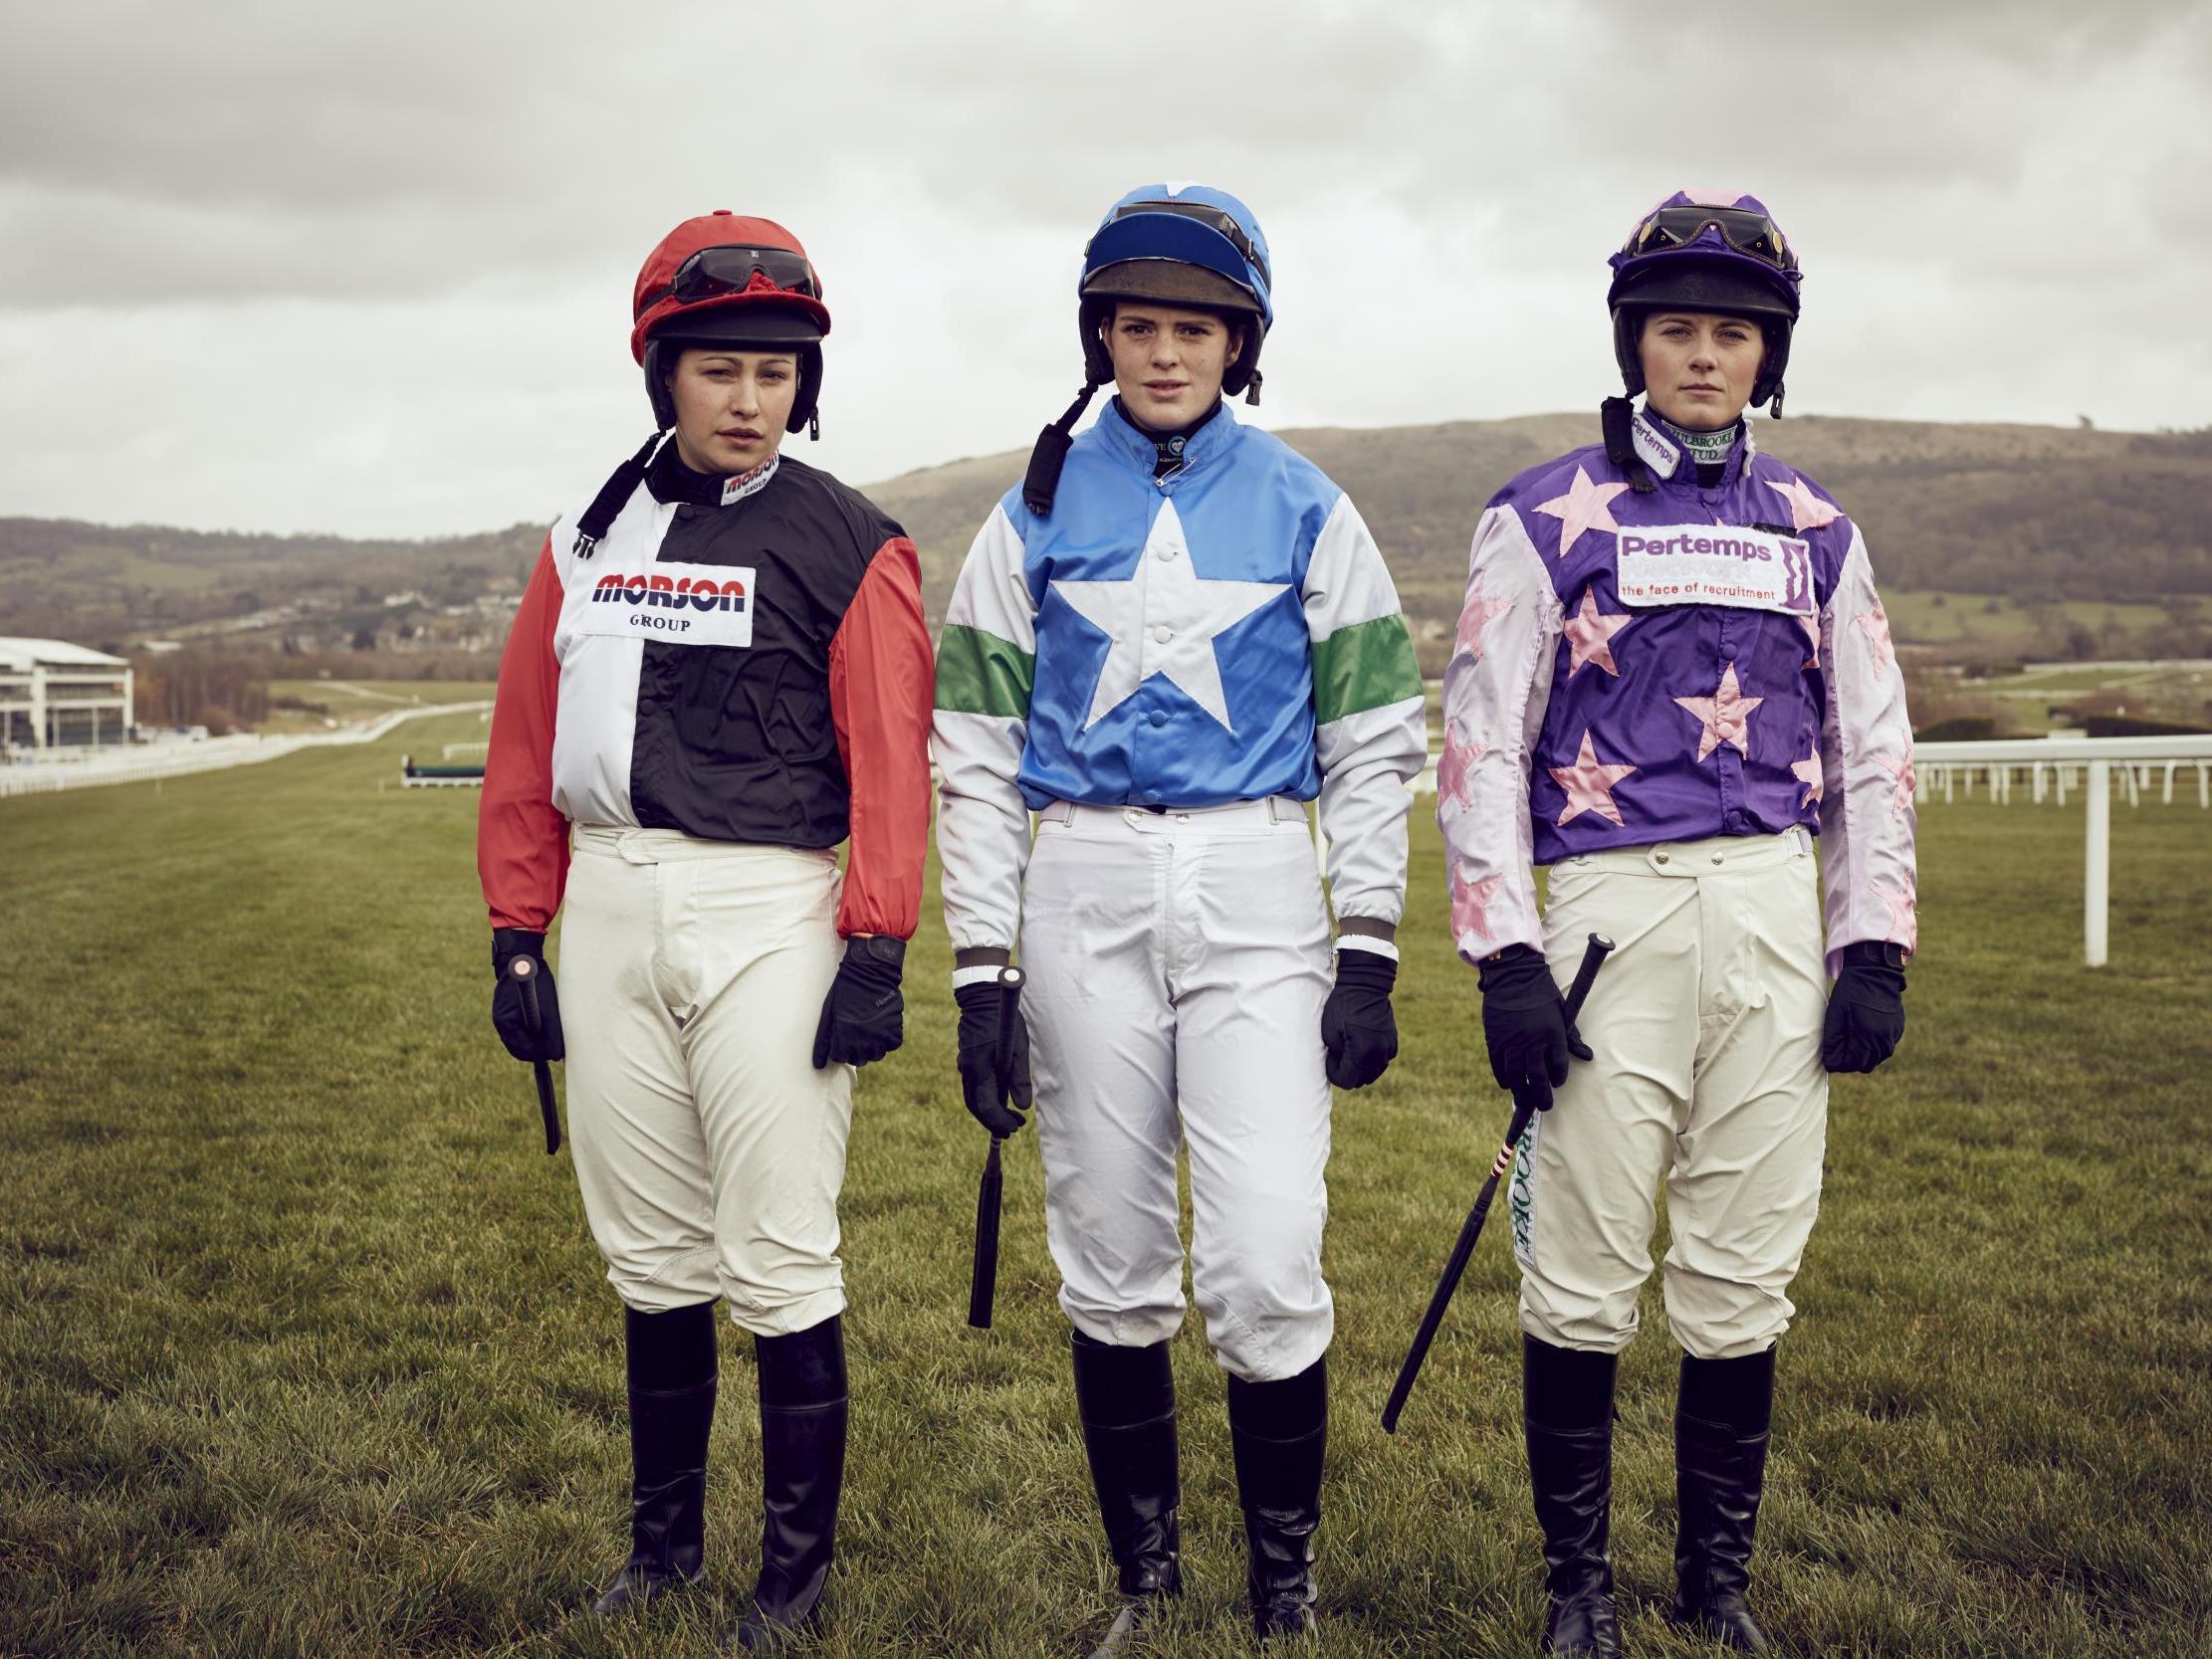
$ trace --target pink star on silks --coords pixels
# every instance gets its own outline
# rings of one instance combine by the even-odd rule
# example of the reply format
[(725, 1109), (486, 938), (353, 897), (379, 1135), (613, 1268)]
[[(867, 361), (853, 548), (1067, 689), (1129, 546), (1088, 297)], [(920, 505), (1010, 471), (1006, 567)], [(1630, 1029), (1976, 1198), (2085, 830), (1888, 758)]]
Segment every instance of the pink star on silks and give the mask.
[(1464, 808), (1472, 806), (1471, 786), (1474, 763), (1490, 750), (1487, 745), (1477, 740), (1461, 737), (1456, 724), (1447, 722), (1445, 741), (1438, 763), (1438, 784), (1439, 804), (1450, 802)]
[(1909, 890), (1899, 893), (1870, 883), (1870, 891), (1889, 907), (1891, 918), (1888, 938), (1903, 945), (1908, 952), (1916, 949), (1917, 925), (1916, 918), (1916, 896)]
[(1591, 731), (1586, 728), (1581, 740), (1575, 765), (1568, 768), (1547, 768), (1551, 776), (1565, 792), (1567, 801), (1555, 824), (1563, 826), (1586, 810), (1597, 812), (1619, 826), (1623, 823), (1622, 813), (1612, 797), (1612, 790), (1618, 782), (1639, 769), (1632, 765), (1606, 765), (1597, 761)]
[(1491, 599), (1482, 594), (1482, 577), (1477, 577), (1469, 589), (1457, 626), (1455, 651), (1467, 652), (1473, 661), (1479, 662), (1482, 657), (1481, 637), (1494, 617), (1512, 608), (1511, 599)]
[(1822, 763), (1817, 748), (1804, 759), (1792, 763), (1791, 771), (1807, 787), (1808, 793), (1800, 803), (1801, 807), (1822, 800), (1824, 783)]
[(1602, 614), (1598, 611), (1594, 588), (1586, 588), (1581, 606), (1576, 614), (1564, 622), (1563, 631), (1572, 648), (1569, 681), (1584, 665), (1595, 665), (1618, 679), (1620, 672), (1614, 660), (1609, 643), (1613, 636), (1636, 619), (1630, 613)]
[(1702, 726), (1696, 759), (1701, 762), (1723, 743), (1731, 743), (1747, 756), (1748, 752), (1746, 736), (1749, 717), (1766, 699), (1742, 696), (1733, 662), (1727, 665), (1714, 695), (1709, 698), (1674, 698), (1674, 703), (1701, 721)]
[(1533, 511), (1562, 519), (1559, 556), (1564, 558), (1582, 534), (1590, 530), (1616, 532), (1620, 529), (1609, 506), (1613, 500), (1631, 488), (1627, 483), (1596, 484), (1578, 464), (1569, 493), (1536, 506)]
[(1787, 485), (1765, 480), (1768, 487), (1784, 497), (1791, 505), (1794, 527), (1799, 530), (1824, 527), (1833, 522), (1840, 515), (1839, 509), (1815, 495), (1801, 478), (1793, 476)]
[(1483, 945), (1494, 945), (1494, 936), (1487, 923), (1487, 911), (1503, 882), (1499, 876), (1490, 876), (1470, 884), (1454, 869), (1450, 878), (1452, 924), (1455, 941), (1471, 936)]
[(1896, 818), (1911, 806), (1916, 790), (1916, 778), (1912, 754), (1908, 752), (1901, 760), (1880, 759), (1879, 763), (1893, 776), (1895, 786), (1890, 811), (1891, 819)]
[(1871, 611), (1856, 619), (1856, 624), (1866, 635), (1869, 640), (1878, 676), (1886, 674), (1890, 665), (1894, 660), (1894, 650), (1883, 606), (1878, 596)]

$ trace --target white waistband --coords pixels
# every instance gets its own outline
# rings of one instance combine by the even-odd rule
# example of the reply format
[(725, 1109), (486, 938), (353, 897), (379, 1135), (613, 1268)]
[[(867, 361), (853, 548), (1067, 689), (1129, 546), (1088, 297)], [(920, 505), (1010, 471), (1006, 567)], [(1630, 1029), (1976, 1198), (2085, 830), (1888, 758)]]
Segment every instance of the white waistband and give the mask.
[(1559, 860), (1551, 867), (1556, 871), (1583, 869), (1676, 877), (1694, 877), (1767, 868), (1810, 854), (1813, 838), (1802, 825), (1778, 833), (1746, 836), (1725, 836), (1599, 850)]
[(574, 853), (617, 857), (633, 864), (653, 864), (705, 860), (798, 860), (803, 862), (836, 864), (835, 849), (803, 849), (764, 843), (718, 841), (695, 837), (670, 829), (578, 823), (571, 825), (571, 848)]
[(1071, 824), (1081, 820), (1121, 819), (1140, 824), (1162, 821), (1218, 823), (1244, 821), (1307, 824), (1305, 804), (1291, 796), (1276, 795), (1267, 797), (1193, 808), (1116, 805), (1093, 805), (1056, 799), (1038, 814), (1043, 822)]

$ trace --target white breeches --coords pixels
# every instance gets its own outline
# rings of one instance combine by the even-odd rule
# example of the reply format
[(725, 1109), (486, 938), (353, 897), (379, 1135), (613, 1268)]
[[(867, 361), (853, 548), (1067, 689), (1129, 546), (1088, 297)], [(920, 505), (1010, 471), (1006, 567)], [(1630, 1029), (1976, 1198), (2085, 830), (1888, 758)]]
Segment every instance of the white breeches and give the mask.
[(841, 880), (834, 853), (697, 840), (674, 831), (577, 827), (566, 893), (557, 982), (567, 1050), (567, 1102), (573, 1158), (593, 1236), (608, 1265), (608, 1278), (626, 1305), (653, 1313), (725, 1298), (736, 1325), (759, 1336), (793, 1334), (843, 1311), (837, 1199), (844, 1171), (853, 1070), (841, 1064), (815, 1071), (810, 1052), (820, 1010), (842, 953), (834, 923)]
[(1552, 866), (1545, 923), (1547, 960), (1564, 988), (1593, 930), (1617, 941), (1577, 1023), (1596, 1060), (1575, 1063), (1552, 1111), (1538, 1116), (1514, 1167), (1508, 1204), (1522, 1276), (1521, 1326), (1556, 1347), (1619, 1351), (1638, 1331), (1638, 1293), (1650, 1273), (1657, 1190), (1663, 1179), (1671, 1241), (1664, 1263), (1664, 1300), (1673, 1337), (1697, 1358), (1730, 1358), (1764, 1350), (1787, 1329), (1794, 1307), (1787, 1295), (1818, 1210), (1829, 1083), (1819, 1055), (1827, 982), (1811, 837), (1799, 828), (1775, 836), (1722, 838), (1593, 853)]
[(1186, 813), (1055, 805), (1042, 816), (1025, 880), (1020, 939), (1051, 1251), (1063, 1280), (1060, 1304), (1078, 1330), (1101, 1343), (1142, 1347), (1173, 1336), (1185, 1311), (1177, 1181), (1178, 1141), (1188, 1144), (1193, 1226), (1193, 1290), (1220, 1364), (1246, 1381), (1278, 1380), (1307, 1368), (1329, 1346), (1334, 1309), (1321, 1273), (1331, 1102), (1318, 1026), (1329, 984), (1330, 932), (1303, 806), (1277, 798)]

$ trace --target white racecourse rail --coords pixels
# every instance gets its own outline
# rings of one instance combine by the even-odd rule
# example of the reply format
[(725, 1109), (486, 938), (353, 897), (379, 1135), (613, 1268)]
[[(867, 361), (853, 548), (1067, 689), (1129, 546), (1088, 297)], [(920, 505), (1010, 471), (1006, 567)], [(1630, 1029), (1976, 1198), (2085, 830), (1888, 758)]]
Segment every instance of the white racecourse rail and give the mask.
[(338, 731), (268, 737), (249, 734), (178, 745), (172, 749), (124, 751), (116, 756), (0, 768), (0, 796), (59, 791), (171, 777), (267, 761), (301, 751), (339, 745), (356, 745), (380, 739), (406, 721), (420, 717), (489, 711), (489, 700), (399, 709), (365, 726)]
[[(2109, 813), (2112, 770), (2117, 769), (2131, 805), (2138, 804), (2150, 775), (2163, 772), (2162, 801), (2172, 803), (2176, 770), (2195, 767), (2199, 807), (2212, 807), (2212, 734), (2172, 736), (2021, 738), (1919, 743), (1915, 747), (1916, 798), (1926, 802), (1938, 793), (1947, 802), (1961, 780), (1970, 796), (1976, 775), (1985, 779), (1994, 799), (2009, 803), (2013, 772), (2027, 775), (2034, 802), (2044, 801), (2048, 784), (2063, 805), (2076, 769), (2086, 773), (2088, 797), (2085, 904), (2085, 960), (2092, 968), (2106, 963), (2109, 875)], [(1436, 793), (1436, 755), (1413, 786), (1419, 794)]]

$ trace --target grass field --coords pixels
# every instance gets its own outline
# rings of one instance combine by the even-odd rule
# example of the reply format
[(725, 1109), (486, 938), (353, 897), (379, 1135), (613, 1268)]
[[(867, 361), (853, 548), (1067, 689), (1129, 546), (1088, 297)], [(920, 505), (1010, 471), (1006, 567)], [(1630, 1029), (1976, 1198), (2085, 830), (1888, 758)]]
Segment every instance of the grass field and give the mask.
[[(257, 728), (268, 734), (329, 729), (332, 720), (340, 726), (371, 722), (400, 708), (469, 702), (489, 702), (496, 692), (493, 682), (415, 682), (349, 681), (333, 680), (273, 680), (268, 687), (272, 703), (282, 699), (329, 710), (328, 716), (275, 707)], [(481, 740), (485, 734), (481, 722), (474, 733), (451, 740)]]
[[(8, 943), (0, 1038), (0, 1654), (45, 1656), (707, 1655), (750, 1581), (757, 1521), (749, 1350), (729, 1339), (709, 1516), (714, 1587), (642, 1618), (598, 1627), (572, 1615), (624, 1551), (626, 1456), (618, 1312), (588, 1241), (567, 1160), (543, 1157), (527, 1075), (492, 1038), (469, 791), (376, 792), (400, 751), (480, 734), (472, 717), (420, 723), (382, 744), (143, 786), (0, 802), (0, 903)], [(2212, 1608), (2212, 1023), (2206, 1020), (2212, 818), (2190, 805), (2115, 813), (2111, 967), (2080, 968), (2081, 817), (2074, 808), (1931, 804), (1923, 814), (1922, 937), (1905, 1052), (1880, 1075), (1836, 1085), (1826, 1198), (1787, 1343), (1756, 1601), (1790, 1653), (1916, 1655), (2202, 1655)], [(1109, 1605), (1043, 1247), (1034, 1141), (1011, 1144), (999, 1329), (962, 1326), (979, 1133), (956, 1104), (945, 936), (931, 919), (911, 957), (909, 1044), (862, 1080), (845, 1208), (856, 1431), (840, 1567), (816, 1655), (1068, 1655)], [(1505, 1113), (1477, 1072), (1473, 986), (1448, 953), (1437, 838), (1418, 824), (1399, 1065), (1378, 1088), (1339, 1099), (1328, 1267), (1340, 1306), (1320, 1652), (1348, 1656), (1531, 1653), (1540, 1611), (1537, 1545), (1520, 1461), (1509, 1251), (1487, 1238), (1397, 1439), (1374, 1416)], [(1670, 1563), (1672, 1356), (1655, 1294), (1623, 1373), (1616, 1542), (1632, 1654), (1689, 1655), (1659, 1618)], [(1174, 1659), (1247, 1651), (1220, 1380), (1192, 1324), (1176, 1349), (1184, 1412), (1188, 1596), (1149, 1654)]]
[[(2016, 598), (1950, 591), (1885, 588), (1882, 597), (1895, 639), (1909, 644), (2028, 641), (2045, 625), (2037, 607), (2023, 606)], [(2132, 632), (2158, 627), (2172, 619), (2174, 601), (2059, 600), (2039, 609), (2060, 623), (2080, 623), (2093, 629), (2117, 628)]]

